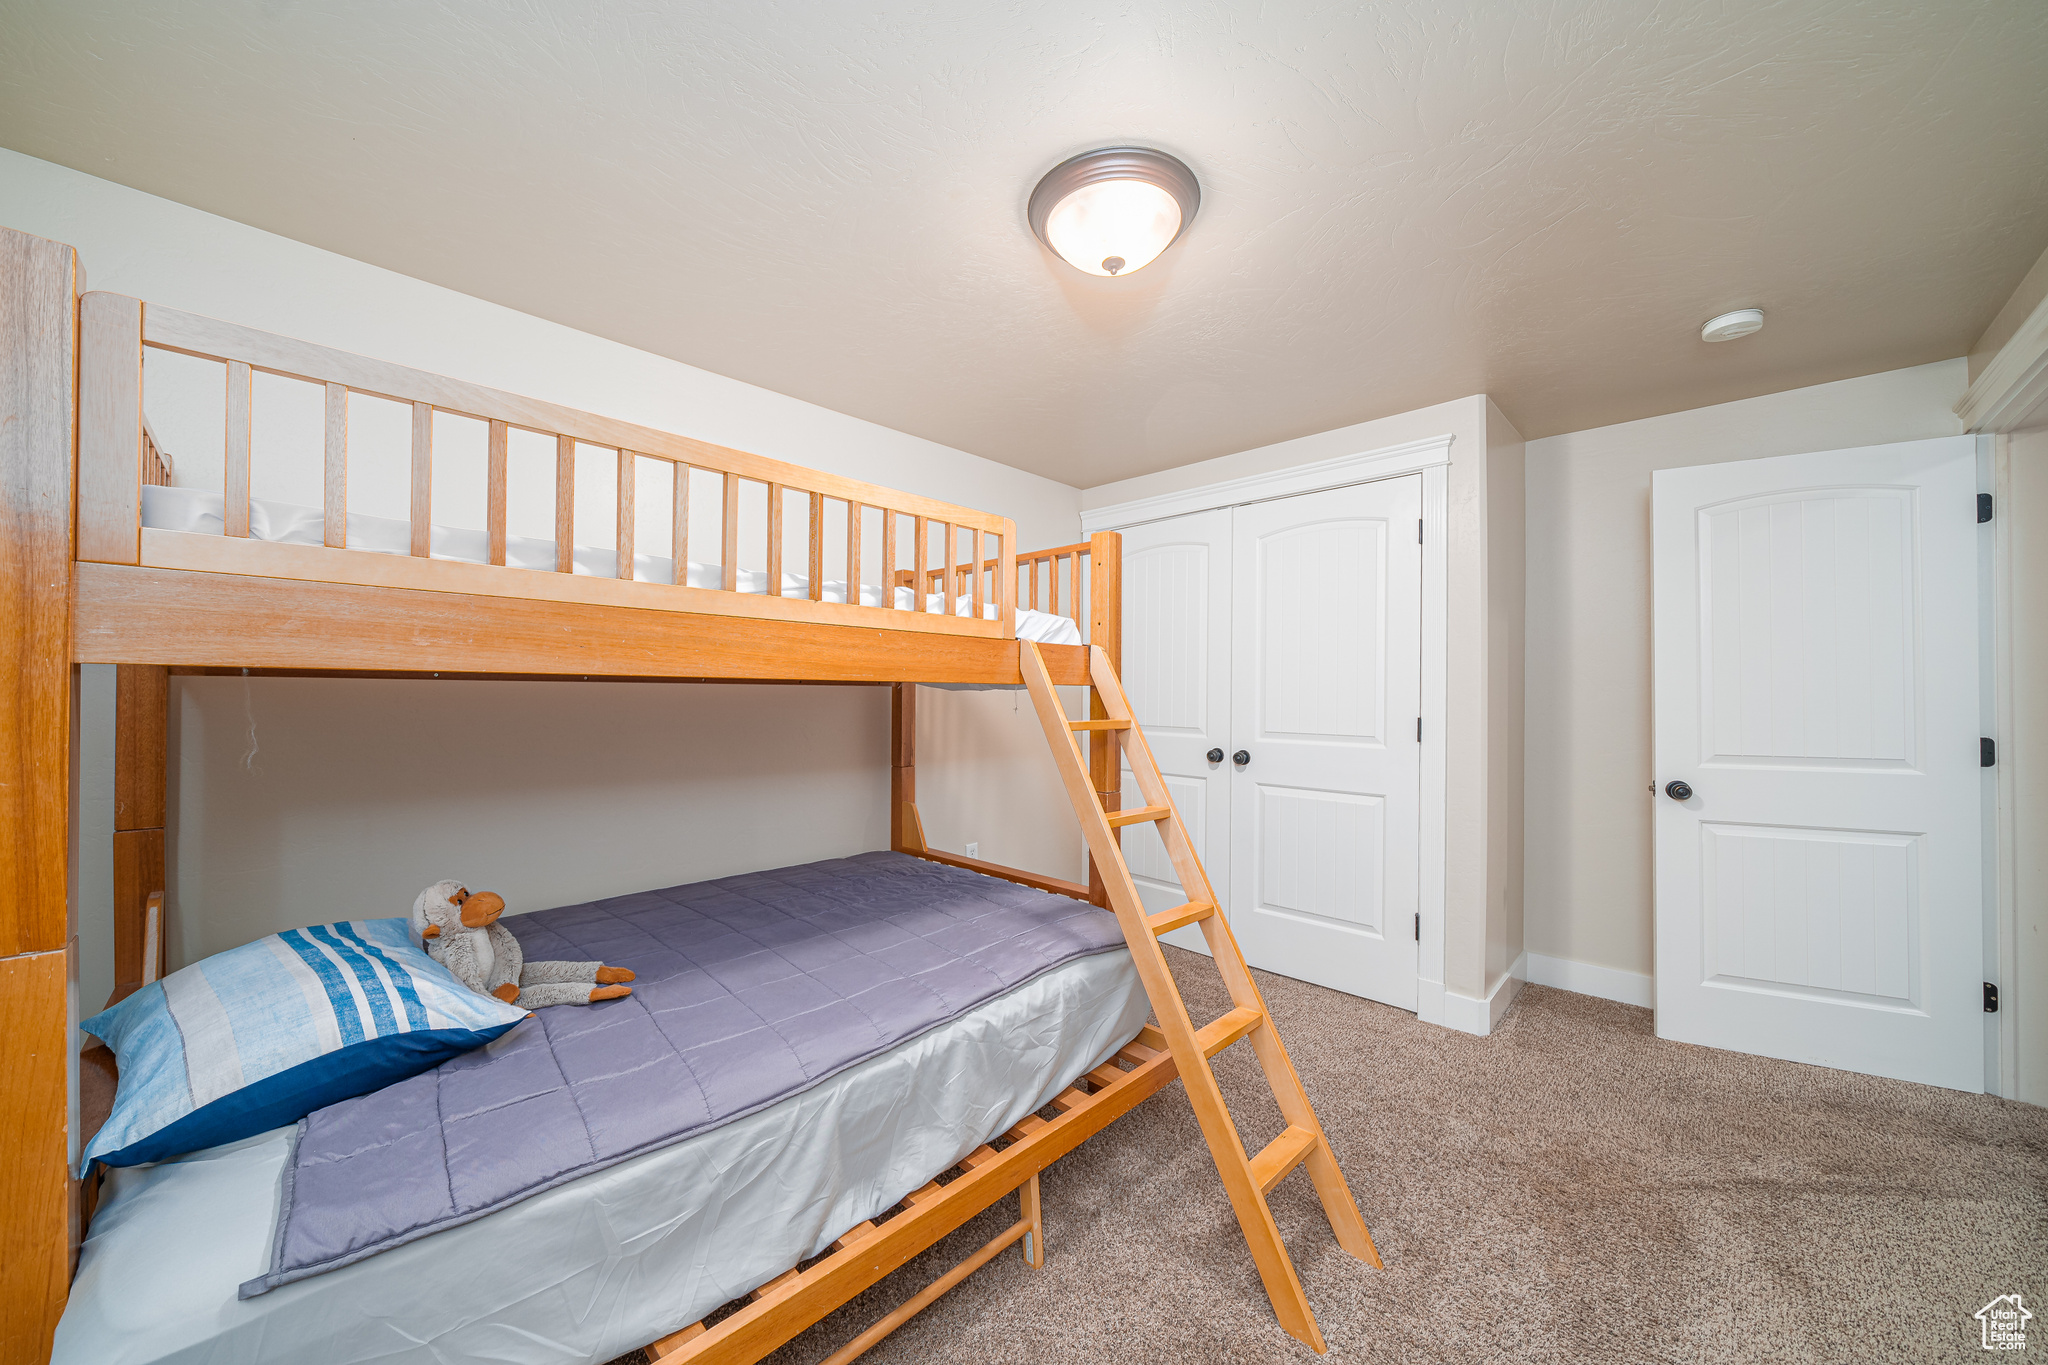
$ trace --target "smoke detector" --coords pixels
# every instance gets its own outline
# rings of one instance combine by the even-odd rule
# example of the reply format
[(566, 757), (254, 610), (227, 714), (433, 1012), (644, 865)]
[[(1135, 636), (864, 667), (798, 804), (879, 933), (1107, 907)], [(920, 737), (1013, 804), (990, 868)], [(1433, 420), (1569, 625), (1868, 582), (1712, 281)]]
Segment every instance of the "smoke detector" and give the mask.
[(1760, 330), (1765, 322), (1762, 309), (1746, 308), (1723, 313), (1707, 321), (1701, 329), (1701, 339), (1709, 343), (1726, 341), (1748, 336)]

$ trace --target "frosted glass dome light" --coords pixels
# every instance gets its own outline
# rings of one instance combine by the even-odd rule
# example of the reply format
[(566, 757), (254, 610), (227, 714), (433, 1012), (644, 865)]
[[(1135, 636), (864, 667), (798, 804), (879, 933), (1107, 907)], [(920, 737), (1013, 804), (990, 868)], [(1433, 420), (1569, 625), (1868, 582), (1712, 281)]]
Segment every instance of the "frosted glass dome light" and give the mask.
[(1034, 234), (1074, 268), (1103, 278), (1130, 274), (1153, 261), (1184, 232), (1200, 203), (1199, 185), (1185, 164), (1165, 153), (1141, 148), (1106, 148), (1074, 157), (1049, 171), (1032, 193), (1027, 215)]

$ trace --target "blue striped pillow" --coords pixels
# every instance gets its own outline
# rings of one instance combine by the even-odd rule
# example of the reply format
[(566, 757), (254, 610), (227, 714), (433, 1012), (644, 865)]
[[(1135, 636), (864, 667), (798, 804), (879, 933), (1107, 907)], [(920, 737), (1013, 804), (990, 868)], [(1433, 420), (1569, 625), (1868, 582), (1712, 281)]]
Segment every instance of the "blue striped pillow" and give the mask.
[(202, 960), (149, 985), (82, 1025), (115, 1051), (120, 1076), (114, 1110), (84, 1156), (118, 1166), (149, 1162), (245, 1137), (294, 1121), (323, 1106), (405, 1079), (499, 1036), (525, 1017), (527, 1011), (470, 990), (410, 941), (407, 918), (350, 921), (286, 931)]

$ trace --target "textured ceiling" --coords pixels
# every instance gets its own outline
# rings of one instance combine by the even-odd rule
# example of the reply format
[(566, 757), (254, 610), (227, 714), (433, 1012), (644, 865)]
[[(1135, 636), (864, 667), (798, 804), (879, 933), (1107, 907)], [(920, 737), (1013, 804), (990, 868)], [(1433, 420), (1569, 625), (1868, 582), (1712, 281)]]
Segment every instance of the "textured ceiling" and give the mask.
[[(0, 9), (0, 139), (7, 147), (1084, 487), (1485, 390), (1532, 437), (1962, 354), (2048, 241), (2048, 4), (2042, 1), (1432, 0), (1363, 4), (673, 4), (620, 0), (12, 0)], [(1150, 268), (1118, 281), (1083, 277), (1040, 248), (1022, 221), (1035, 178), (1066, 155), (1115, 141), (1159, 145), (1203, 179), (1202, 211), (1183, 240)], [(1706, 316), (1752, 304), (1771, 315), (1761, 336), (1711, 348), (1696, 338)]]

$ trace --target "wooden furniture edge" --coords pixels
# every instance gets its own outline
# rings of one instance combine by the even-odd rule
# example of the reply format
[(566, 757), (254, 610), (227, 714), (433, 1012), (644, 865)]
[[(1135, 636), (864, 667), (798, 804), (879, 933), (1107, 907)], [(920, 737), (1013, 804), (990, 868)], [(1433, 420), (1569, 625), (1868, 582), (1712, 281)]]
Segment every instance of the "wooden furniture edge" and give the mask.
[(659, 1356), (659, 1365), (751, 1365), (942, 1239), (1174, 1079), (1179, 1074), (1162, 1036), (1148, 1025), (1137, 1041), (1155, 1053), (1108, 1085), (1088, 1094), (1072, 1086), (1053, 1101), (1062, 1111), (958, 1179), (910, 1202), (907, 1210), (799, 1273), (786, 1290), (758, 1300)]
[(651, 610), (995, 638), (1007, 635), (1003, 622), (887, 608), (542, 570), (415, 557), (150, 528), (142, 530), (140, 562), (144, 567), (211, 572), (307, 582), (485, 595), (521, 600), (570, 602)]
[(978, 859), (944, 853), (926, 847), (918, 849), (907, 848), (899, 850), (937, 863), (969, 870), (1055, 894), (1083, 901), (1089, 901), (1089, 888), (1083, 884)]
[[(612, 606), (83, 562), (74, 566), (72, 659), (77, 662), (408, 674), (441, 673), (885, 682), (916, 681), (1003, 684), (1020, 682), (1016, 640), (681, 612), (654, 612)], [(1086, 680), (1086, 649), (1051, 645), (1044, 654), (1060, 682)]]

